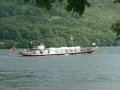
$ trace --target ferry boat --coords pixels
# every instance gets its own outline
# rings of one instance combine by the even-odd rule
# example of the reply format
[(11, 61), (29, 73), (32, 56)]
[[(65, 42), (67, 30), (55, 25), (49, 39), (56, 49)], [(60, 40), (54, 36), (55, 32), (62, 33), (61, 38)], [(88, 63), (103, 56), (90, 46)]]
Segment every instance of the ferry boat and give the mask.
[(31, 49), (28, 49), (30, 50), (25, 49), (20, 52), (19, 53), (24, 56), (43, 56), (58, 55), (78, 55), (87, 53), (90, 54), (95, 51), (97, 51), (95, 50), (99, 47), (85, 48), (81, 48), (80, 46), (68, 47), (63, 47), (55, 48), (53, 47), (47, 48), (46, 49), (44, 45), (40, 45), (35, 47)]

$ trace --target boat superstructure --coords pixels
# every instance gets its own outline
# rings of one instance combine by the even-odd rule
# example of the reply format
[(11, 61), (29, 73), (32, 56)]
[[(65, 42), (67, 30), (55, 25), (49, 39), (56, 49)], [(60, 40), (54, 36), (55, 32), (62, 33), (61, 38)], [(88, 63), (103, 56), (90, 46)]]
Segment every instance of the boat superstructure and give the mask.
[(68, 47), (63, 47), (55, 48), (53, 47), (47, 48), (46, 49), (44, 45), (41, 45), (37, 46), (29, 50), (30, 49), (24, 49), (23, 51), (19, 52), (21, 55), (26, 56), (41, 56), (56, 55), (71, 55), (80, 54), (87, 53), (91, 53), (97, 49), (95, 48), (91, 48), (81, 49), (81, 47), (80, 46)]

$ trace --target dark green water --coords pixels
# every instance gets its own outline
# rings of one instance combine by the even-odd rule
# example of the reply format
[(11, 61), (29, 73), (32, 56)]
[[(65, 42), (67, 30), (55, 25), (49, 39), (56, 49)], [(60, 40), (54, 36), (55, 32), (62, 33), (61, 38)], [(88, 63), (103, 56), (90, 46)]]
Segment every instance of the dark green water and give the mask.
[(90, 54), (75, 56), (55, 56), (35, 57), (25, 57), (21, 56), (16, 52), (11, 52), (7, 50), (4, 50), (0, 49), (0, 90), (120, 90), (120, 47), (103, 47), (105, 48), (100, 48), (95, 52), (89, 55)]

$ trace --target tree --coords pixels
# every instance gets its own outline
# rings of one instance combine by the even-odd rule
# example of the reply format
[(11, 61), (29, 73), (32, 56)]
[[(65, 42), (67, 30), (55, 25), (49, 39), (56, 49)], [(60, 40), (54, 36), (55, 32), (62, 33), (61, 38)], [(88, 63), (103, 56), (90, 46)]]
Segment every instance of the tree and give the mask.
[(117, 40), (120, 39), (120, 20), (118, 21), (111, 25), (113, 26), (111, 27), (116, 34), (117, 38)]
[[(68, 5), (66, 7), (66, 11), (67, 11), (75, 13), (76, 12), (80, 15), (82, 15), (84, 12), (85, 6), (86, 6), (90, 7), (90, 3), (86, 0), (67, 0)], [(46, 8), (47, 9), (51, 9), (52, 8), (52, 4), (56, 2), (57, 1), (59, 1), (61, 3), (65, 0), (35, 0), (38, 7)], [(32, 1), (30, 0), (24, 0), (26, 3)]]
[[(116, 34), (117, 37), (116, 38), (118, 41), (120, 38), (120, 19), (119, 21), (111, 25), (113, 26), (111, 27)], [(120, 0), (115, 0), (114, 4), (115, 3), (118, 3), (116, 2), (120, 3)]]
[(118, 2), (119, 4), (120, 2), (120, 0), (115, 0), (114, 3)]
[[(86, 0), (67, 0), (68, 5), (66, 7), (66, 11), (72, 12), (75, 13), (79, 13), (77, 14), (82, 15), (84, 13), (85, 7), (86, 6), (90, 7), (90, 3)], [(52, 8), (52, 4), (56, 2), (57, 0), (35, 0), (37, 4), (38, 8), (39, 7), (50, 9)], [(115, 32), (117, 33), (117, 39), (120, 39), (120, 30), (118, 26), (118, 23), (120, 26), (120, 22), (118, 22), (114, 24), (113, 23), (112, 28), (114, 31)], [(120, 0), (115, 0), (114, 3), (120, 3)], [(58, 0), (61, 4), (64, 0)], [(23, 0), (26, 2), (30, 2), (30, 0)]]

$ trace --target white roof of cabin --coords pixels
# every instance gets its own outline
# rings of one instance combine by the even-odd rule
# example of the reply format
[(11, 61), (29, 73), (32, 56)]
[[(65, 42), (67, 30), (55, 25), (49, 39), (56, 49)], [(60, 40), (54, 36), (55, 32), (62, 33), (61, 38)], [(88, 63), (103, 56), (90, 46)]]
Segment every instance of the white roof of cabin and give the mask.
[(54, 48), (50, 47), (52, 48), (49, 48), (49, 50), (59, 50), (72, 49), (80, 49), (80, 46), (75, 46), (77, 47), (66, 47)]

